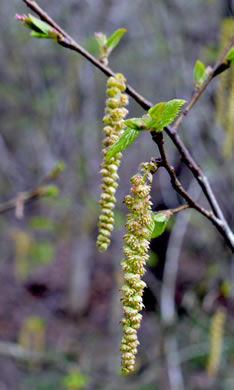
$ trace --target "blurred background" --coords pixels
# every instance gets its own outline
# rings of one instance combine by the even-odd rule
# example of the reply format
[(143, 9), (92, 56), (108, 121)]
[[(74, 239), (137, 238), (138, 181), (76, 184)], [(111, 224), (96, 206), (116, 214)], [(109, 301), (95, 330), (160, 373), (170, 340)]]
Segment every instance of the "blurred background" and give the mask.
[[(55, 181), (60, 193), (54, 198), (44, 198), (26, 205), (23, 218), (17, 219), (14, 210), (0, 214), (0, 390), (123, 390), (192, 390), (199, 389), (230, 390), (234, 388), (234, 339), (233, 294), (234, 267), (229, 250), (212, 224), (195, 211), (185, 211), (171, 219), (164, 234), (151, 242), (150, 258), (145, 279), (148, 286), (144, 294), (145, 309), (139, 334), (140, 346), (134, 375), (123, 379), (120, 373), (121, 308), (119, 291), (122, 281), (121, 261), (126, 210), (122, 202), (130, 187), (129, 181), (140, 163), (159, 155), (148, 134), (144, 134), (124, 153), (119, 173), (120, 182), (117, 194), (118, 203), (111, 247), (102, 255), (96, 249), (97, 223), (99, 210), (101, 149), (102, 145), (102, 120), (105, 102), (106, 77), (80, 56), (50, 41), (30, 38), (29, 31), (14, 19), (15, 13), (30, 13), (21, 0), (0, 0), (1, 9), (0, 18), (0, 202), (4, 203), (19, 193), (37, 187), (60, 160), (67, 168)], [(193, 89), (193, 66), (198, 58), (208, 65), (213, 65), (222, 47), (233, 32), (232, 1), (224, 0), (133, 0), (82, 0), (50, 1), (40, 0), (39, 4), (68, 33), (94, 55), (99, 55), (94, 33), (100, 31), (109, 35), (122, 26), (128, 30), (110, 59), (110, 67), (116, 72), (122, 72), (137, 91), (154, 103), (176, 98), (189, 100)], [(232, 131), (230, 97), (234, 87), (234, 72), (229, 70), (219, 81), (215, 79), (183, 122), (180, 133), (183, 140), (208, 177), (228, 222), (232, 225), (231, 147)], [(159, 210), (178, 206), (183, 202), (172, 189), (166, 171), (160, 170), (154, 177), (152, 190), (153, 208)], [(168, 156), (185, 188), (203, 205), (208, 207), (200, 190), (169, 139), (165, 137)], [(145, 112), (130, 98), (129, 117), (140, 116)], [(165, 326), (165, 316), (172, 310), (174, 323), (170, 329)], [(222, 342), (222, 354), (218, 353)]]

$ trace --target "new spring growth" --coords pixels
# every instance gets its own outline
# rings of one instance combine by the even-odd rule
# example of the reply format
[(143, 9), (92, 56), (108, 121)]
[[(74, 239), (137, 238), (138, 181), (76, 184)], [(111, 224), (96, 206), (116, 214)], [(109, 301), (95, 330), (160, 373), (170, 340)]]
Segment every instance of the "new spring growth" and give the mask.
[(108, 59), (111, 53), (119, 43), (122, 37), (125, 33), (127, 30), (123, 28), (116, 30), (108, 39), (107, 36), (101, 32), (99, 32), (95, 33), (95, 37), (99, 47), (99, 59), (103, 64), (107, 66), (108, 64)]
[(35, 38), (42, 38), (51, 39), (55, 41), (61, 41), (63, 38), (61, 34), (55, 29), (48, 24), (30, 14), (26, 15), (22, 15), (16, 14), (14, 19), (21, 21), (25, 26), (31, 30), (32, 30), (30, 35)]
[(108, 161), (104, 160), (110, 146), (113, 145), (123, 132), (125, 127), (124, 119), (128, 112), (128, 110), (122, 106), (128, 105), (128, 96), (123, 93), (126, 87), (126, 82), (124, 76), (121, 74), (117, 74), (113, 77), (110, 77), (107, 82), (107, 96), (105, 114), (103, 121), (105, 125), (104, 130), (105, 138), (103, 142), (104, 146), (103, 151), (102, 149), (104, 159), (101, 167), (102, 183), (102, 192), (100, 201), (101, 209), (99, 220), (99, 234), (97, 238), (97, 246), (100, 251), (105, 251), (108, 247), (110, 243), (110, 238), (114, 223), (114, 215), (113, 211), (116, 202), (115, 193), (118, 185), (117, 181), (118, 177), (117, 171), (120, 163), (121, 153), (118, 153)]
[(125, 204), (130, 211), (127, 217), (126, 229), (127, 233), (124, 237), (125, 244), (123, 250), (126, 259), (121, 261), (121, 265), (124, 272), (125, 283), (121, 290), (123, 294), (122, 300), (124, 317), (121, 321), (124, 335), (121, 342), (122, 360), (122, 374), (128, 374), (134, 371), (135, 359), (138, 343), (137, 330), (140, 326), (142, 315), (139, 313), (143, 307), (143, 302), (142, 298), (144, 287), (147, 285), (141, 279), (145, 272), (145, 265), (149, 257), (148, 252), (150, 241), (150, 233), (148, 227), (152, 222), (152, 218), (150, 194), (152, 179), (152, 175), (157, 169), (157, 164), (153, 161), (149, 163), (144, 163), (140, 165), (139, 173), (132, 177), (131, 182), (131, 195), (127, 195), (124, 200)]

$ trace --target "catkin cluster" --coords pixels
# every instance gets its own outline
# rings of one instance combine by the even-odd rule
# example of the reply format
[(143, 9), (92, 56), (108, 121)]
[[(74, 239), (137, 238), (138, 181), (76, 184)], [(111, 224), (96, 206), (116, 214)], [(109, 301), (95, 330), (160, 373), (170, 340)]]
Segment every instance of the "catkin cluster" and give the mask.
[(152, 178), (152, 173), (156, 171), (156, 166), (154, 162), (141, 164), (140, 168), (144, 171), (132, 177), (131, 182), (131, 195), (126, 196), (124, 201), (130, 212), (127, 217), (126, 229), (127, 233), (124, 237), (125, 244), (123, 250), (125, 257), (121, 262), (122, 269), (125, 273), (124, 277), (125, 283), (121, 290), (123, 294), (122, 300), (124, 317), (121, 321), (124, 335), (122, 338), (120, 350), (122, 351), (122, 372), (127, 375), (134, 370), (135, 358), (137, 351), (137, 347), (139, 343), (137, 336), (137, 330), (140, 326), (142, 316), (139, 312), (143, 307), (143, 302), (142, 298), (144, 287), (147, 285), (141, 279), (145, 272), (144, 267), (149, 256), (148, 252), (150, 241), (148, 226), (152, 223), (150, 194)]
[(121, 153), (118, 153), (107, 162), (105, 159), (106, 154), (111, 145), (115, 143), (123, 132), (125, 127), (124, 123), (124, 119), (128, 112), (128, 111), (124, 106), (128, 104), (128, 96), (123, 93), (126, 88), (126, 80), (122, 74), (115, 74), (115, 76), (108, 79), (107, 84), (107, 96), (105, 114), (103, 121), (105, 125), (104, 130), (105, 138), (103, 142), (104, 146), (103, 151), (103, 155), (104, 159), (101, 167), (102, 183), (102, 192), (100, 201), (101, 211), (99, 218), (99, 234), (97, 238), (97, 246), (100, 251), (104, 251), (109, 247), (111, 232), (113, 230), (114, 218), (113, 210), (116, 202), (115, 193), (118, 185), (117, 181), (118, 177), (117, 171), (120, 163)]

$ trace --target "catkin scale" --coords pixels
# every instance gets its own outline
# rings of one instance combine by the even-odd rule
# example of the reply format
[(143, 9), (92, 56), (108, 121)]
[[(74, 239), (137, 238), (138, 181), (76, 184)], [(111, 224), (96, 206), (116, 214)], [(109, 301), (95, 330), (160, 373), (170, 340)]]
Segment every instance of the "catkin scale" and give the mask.
[(101, 213), (100, 213), (98, 226), (99, 232), (97, 239), (97, 246), (100, 251), (104, 251), (109, 247), (111, 232), (113, 230), (114, 218), (113, 210), (116, 202), (115, 193), (118, 186), (117, 179), (118, 181), (118, 175), (117, 173), (121, 157), (121, 153), (118, 153), (107, 162), (105, 159), (106, 154), (111, 145), (115, 143), (123, 132), (125, 127), (124, 123), (124, 119), (128, 112), (128, 110), (123, 106), (128, 104), (128, 96), (123, 93), (126, 88), (126, 82), (124, 76), (121, 74), (117, 74), (113, 77), (110, 77), (107, 81), (107, 96), (105, 112), (103, 122), (105, 125), (104, 130), (105, 138), (103, 142), (104, 148), (102, 149), (104, 160), (101, 167), (102, 183), (101, 187), (102, 189), (102, 193), (99, 202), (101, 206)]
[(137, 329), (139, 329), (142, 316), (139, 312), (143, 309), (143, 291), (146, 285), (141, 279), (145, 272), (145, 265), (148, 258), (148, 254), (150, 235), (148, 228), (152, 221), (151, 212), (150, 189), (150, 185), (152, 181), (152, 172), (155, 172), (157, 168), (155, 163), (142, 163), (139, 169), (143, 172), (132, 177), (131, 182), (131, 195), (127, 195), (123, 201), (129, 210), (127, 218), (126, 229), (127, 232), (124, 237), (125, 244), (123, 250), (125, 257), (121, 262), (122, 269), (125, 273), (124, 277), (125, 283), (121, 290), (123, 295), (122, 298), (124, 318), (121, 320), (124, 336), (122, 337), (120, 349), (123, 352), (121, 356), (122, 360), (121, 365), (123, 374), (129, 374), (134, 371), (135, 360), (135, 356), (137, 352), (137, 347), (139, 343), (137, 337)]

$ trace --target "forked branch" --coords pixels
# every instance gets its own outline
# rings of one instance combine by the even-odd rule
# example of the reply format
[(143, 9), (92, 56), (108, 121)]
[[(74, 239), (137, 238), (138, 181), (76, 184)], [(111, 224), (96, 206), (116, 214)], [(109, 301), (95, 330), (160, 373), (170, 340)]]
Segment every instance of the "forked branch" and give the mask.
[[(209, 219), (221, 234), (229, 247), (233, 250), (234, 246), (234, 239), (233, 234), (224, 217), (220, 207), (205, 175), (193, 158), (176, 131), (183, 118), (196, 102), (207, 87), (212, 79), (218, 74), (227, 69), (227, 67), (224, 61), (228, 51), (234, 44), (234, 37), (232, 37), (207, 79), (201, 87), (192, 98), (185, 110), (178, 119), (175, 124), (174, 127), (170, 126), (165, 127), (165, 130), (178, 150), (185, 165), (189, 168), (202, 189), (204, 194), (208, 201), (212, 209), (213, 213), (206, 210), (200, 207), (196, 207), (192, 206)], [(34, 0), (23, 0), (23, 2), (43, 20), (56, 30), (58, 31), (60, 36), (57, 42), (61, 45), (79, 53), (105, 74), (108, 76), (113, 76), (114, 72), (90, 54), (62, 29)], [(142, 107), (146, 110), (148, 110), (154, 105), (138, 93), (129, 85), (127, 85), (126, 92)], [(191, 201), (194, 202), (185, 191), (186, 199), (191, 206)], [(168, 174), (170, 170), (168, 165)]]

